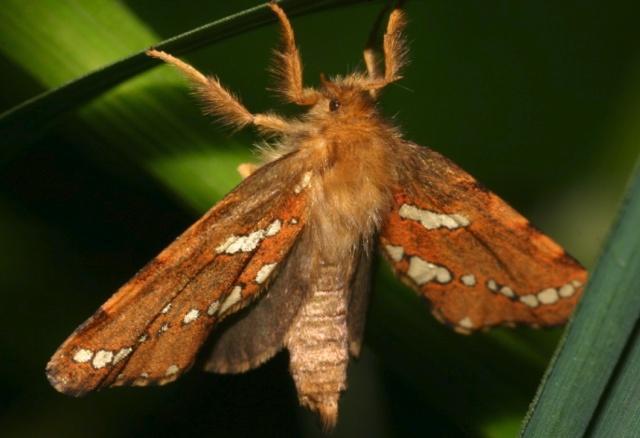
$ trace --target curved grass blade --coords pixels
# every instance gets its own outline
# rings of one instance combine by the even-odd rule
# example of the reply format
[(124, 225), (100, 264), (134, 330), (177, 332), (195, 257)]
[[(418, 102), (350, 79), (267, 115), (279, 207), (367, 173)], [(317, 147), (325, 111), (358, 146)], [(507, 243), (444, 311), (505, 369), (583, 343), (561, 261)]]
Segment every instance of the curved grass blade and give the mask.
[[(22, 103), (0, 115), (0, 148), (30, 139), (56, 116), (79, 106), (118, 84), (158, 64), (157, 60), (149, 59), (142, 50), (54, 89), (41, 94)], [(160, 49), (167, 50), (177, 55), (183, 54), (202, 46), (223, 40), (275, 21), (273, 14), (265, 3), (210, 23), (153, 45)], [(313, 12), (333, 6), (351, 4), (362, 0), (292, 0), (280, 2), (287, 8), (288, 13), (292, 16)]]
[[(522, 431), (522, 437), (576, 437), (585, 435), (602, 399), (605, 407), (602, 413), (606, 416), (609, 409), (606, 390), (616, 372), (622, 373), (621, 380), (630, 379), (628, 373), (637, 376), (638, 360), (633, 368), (632, 356), (639, 355), (637, 346), (633, 347), (624, 364), (619, 361), (624, 358), (623, 352), (632, 335), (640, 314), (640, 234), (637, 229), (640, 222), (640, 167), (637, 167), (624, 203), (582, 300), (538, 391), (525, 421)], [(635, 407), (637, 412), (639, 402), (636, 398)], [(605, 436), (621, 436), (616, 434), (609, 434)], [(626, 393), (621, 393), (620, 397), (624, 398)], [(613, 403), (620, 403), (614, 397)]]

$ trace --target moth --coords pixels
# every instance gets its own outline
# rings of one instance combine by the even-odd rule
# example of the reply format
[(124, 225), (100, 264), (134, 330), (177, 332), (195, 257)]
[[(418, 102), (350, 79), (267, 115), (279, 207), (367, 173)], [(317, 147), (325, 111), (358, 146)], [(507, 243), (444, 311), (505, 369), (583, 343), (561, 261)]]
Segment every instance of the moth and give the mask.
[(337, 423), (339, 395), (346, 387), (347, 362), (360, 353), (367, 309), (372, 258), (377, 246), (402, 280), (427, 300), (435, 317), (462, 334), (500, 325), (554, 326), (566, 321), (580, 296), (588, 274), (562, 248), (459, 167), (435, 151), (406, 140), (398, 128), (382, 116), (375, 105), (383, 88), (399, 80), (408, 55), (403, 30), (407, 21), (401, 7), (392, 8), (381, 40), (375, 26), (364, 54), (366, 71), (328, 79), (322, 76), (320, 88), (303, 87), (301, 62), (290, 22), (278, 4), (270, 3), (282, 30), (282, 48), (276, 52), (275, 74), (279, 80), (278, 93), (287, 101), (307, 109), (297, 118), (251, 113), (214, 77), (207, 77), (193, 67), (165, 52), (150, 49), (148, 55), (171, 64), (191, 82), (209, 113), (234, 128), (253, 126), (270, 140), (270, 147), (263, 150), (261, 165), (243, 165), (239, 169), (246, 179), (126, 283), (63, 343), (47, 365), (47, 377), (57, 391), (76, 396), (101, 388), (126, 385), (142, 386), (172, 382), (191, 367), (202, 344), (221, 321), (235, 313), (205, 357), (205, 370), (220, 373), (240, 373), (261, 365), (282, 349), (288, 350), (290, 371), (301, 404), (316, 412), (329, 429)]

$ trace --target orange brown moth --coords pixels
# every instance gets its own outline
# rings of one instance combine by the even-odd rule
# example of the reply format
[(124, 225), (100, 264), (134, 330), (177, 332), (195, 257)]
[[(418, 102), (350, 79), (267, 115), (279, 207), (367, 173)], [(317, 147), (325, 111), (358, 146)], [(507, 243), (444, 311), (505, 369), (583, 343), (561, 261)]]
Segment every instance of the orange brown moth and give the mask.
[(274, 114), (252, 114), (215, 78), (204, 75), (191, 66), (162, 51), (151, 49), (147, 53), (174, 66), (190, 80), (209, 113), (236, 129), (252, 125), (271, 139), (271, 147), (263, 151), (262, 165), (241, 165), (245, 180), (124, 285), (63, 343), (47, 365), (48, 380), (60, 392), (77, 396), (108, 386), (167, 384), (189, 369), (210, 332), (224, 319), (244, 308), (219, 335), (206, 361), (205, 370), (222, 373), (239, 373), (257, 367), (283, 348), (290, 352), (290, 369), (301, 404), (318, 413), (328, 428), (337, 422), (339, 394), (346, 388), (346, 370), (350, 356), (359, 356), (369, 293), (369, 277), (374, 246), (378, 245), (398, 276), (429, 301), (434, 316), (463, 334), (497, 325), (553, 326), (567, 321), (587, 279), (586, 271), (557, 244), (530, 225), (528, 221), (456, 165), (430, 149), (409, 142), (375, 107), (381, 89), (398, 80), (408, 52), (402, 33), (406, 17), (398, 6), (391, 11), (381, 47), (376, 48), (376, 28), (364, 53), (366, 72), (322, 80), (320, 89), (303, 87), (302, 68), (291, 25), (280, 6), (270, 3), (282, 29), (283, 45), (276, 55), (275, 75), (279, 78), (278, 91), (286, 101), (309, 108), (300, 118), (287, 119)]

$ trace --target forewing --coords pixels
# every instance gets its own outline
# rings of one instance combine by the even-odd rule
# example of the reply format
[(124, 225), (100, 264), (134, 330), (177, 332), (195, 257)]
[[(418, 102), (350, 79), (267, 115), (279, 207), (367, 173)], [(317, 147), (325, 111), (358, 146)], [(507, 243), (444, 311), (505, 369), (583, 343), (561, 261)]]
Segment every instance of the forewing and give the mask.
[(173, 380), (192, 365), (197, 351), (211, 330), (221, 319), (245, 306), (260, 293), (289, 251), (303, 227), (307, 216), (307, 194), (300, 184), (300, 174), (291, 167), (296, 158), (293, 154), (262, 167), (243, 182), (172, 243), (122, 287), (67, 339), (54, 355), (47, 366), (47, 376), (56, 390), (78, 396), (97, 388), (121, 385), (162, 384)]
[(525, 324), (537, 326), (557, 325), (566, 321), (578, 300), (587, 277), (586, 271), (555, 242), (535, 228), (523, 217), (497, 196), (483, 187), (472, 177), (450, 161), (434, 151), (414, 145), (405, 145), (410, 149), (405, 164), (406, 180), (394, 190), (394, 206), (381, 233), (380, 239), (383, 252), (401, 278), (428, 299), (436, 317), (462, 332), (503, 324)]

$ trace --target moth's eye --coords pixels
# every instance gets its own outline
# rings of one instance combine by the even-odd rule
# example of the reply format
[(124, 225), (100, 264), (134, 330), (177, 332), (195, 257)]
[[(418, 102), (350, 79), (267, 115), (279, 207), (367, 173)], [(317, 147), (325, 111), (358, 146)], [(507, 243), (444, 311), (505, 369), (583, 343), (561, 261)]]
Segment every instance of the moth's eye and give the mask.
[(329, 108), (331, 112), (333, 112), (339, 109), (341, 105), (339, 101), (334, 99), (332, 99), (329, 103)]

